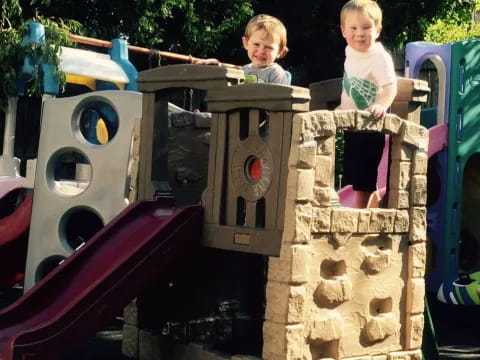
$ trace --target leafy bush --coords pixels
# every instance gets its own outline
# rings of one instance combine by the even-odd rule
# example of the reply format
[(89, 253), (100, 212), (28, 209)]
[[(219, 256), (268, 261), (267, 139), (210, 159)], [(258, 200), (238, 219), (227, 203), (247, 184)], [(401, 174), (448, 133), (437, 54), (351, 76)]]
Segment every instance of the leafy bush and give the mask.
[(445, 11), (444, 15), (439, 17), (428, 26), (426, 31), (425, 40), (440, 43), (445, 43), (454, 42), (462, 40), (480, 37), (480, 24), (475, 22), (475, 11), (480, 10), (480, 0), (465, 1), (453, 2), (450, 8)]
[[(0, 77), (0, 109), (5, 111), (9, 97), (18, 95), (18, 79), (21, 74), (21, 65), (26, 57), (30, 57), (33, 63), (37, 65), (46, 64), (50, 64), (54, 65), (54, 76), (62, 86), (65, 84), (65, 75), (58, 70), (59, 63), (60, 47), (66, 45), (72, 45), (68, 37), (70, 30), (78, 28), (78, 23), (74, 22), (70, 22), (66, 23), (61, 20), (57, 21), (36, 16), (36, 18), (22, 23), (15, 29), (9, 21), (4, 22), (8, 25), (0, 28), (0, 62), (1, 66)], [(29, 21), (36, 21), (42, 23), (45, 28), (45, 43), (40, 43), (33, 42), (28, 44), (22, 44), (22, 40), (27, 32)], [(25, 96), (39, 96), (41, 91), (40, 84), (41, 68), (35, 65), (35, 69), (32, 75), (27, 81), (25, 91)]]

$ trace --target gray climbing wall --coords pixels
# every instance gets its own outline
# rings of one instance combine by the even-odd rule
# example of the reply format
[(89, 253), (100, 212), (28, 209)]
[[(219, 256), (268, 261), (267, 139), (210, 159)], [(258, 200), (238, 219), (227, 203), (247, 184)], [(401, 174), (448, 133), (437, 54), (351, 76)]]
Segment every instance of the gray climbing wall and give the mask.
[[(128, 172), (134, 124), (141, 118), (142, 106), (142, 94), (128, 91), (101, 91), (68, 98), (46, 100), (44, 104), (40, 139), (34, 187), (34, 193), (25, 278), (25, 292), (44, 277), (63, 260), (81, 246), (97, 231), (128, 205), (129, 176)], [(102, 125), (98, 129), (95, 123), (100, 117), (105, 125), (102, 137)], [(98, 140), (105, 137), (106, 132), (109, 140), (101, 144)]]

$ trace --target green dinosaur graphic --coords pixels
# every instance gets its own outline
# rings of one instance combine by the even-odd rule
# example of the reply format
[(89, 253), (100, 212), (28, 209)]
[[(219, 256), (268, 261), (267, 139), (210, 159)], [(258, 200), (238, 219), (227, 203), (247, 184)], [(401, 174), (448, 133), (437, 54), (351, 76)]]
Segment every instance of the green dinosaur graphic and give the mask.
[(368, 108), (368, 106), (374, 102), (376, 98), (377, 88), (374, 82), (368, 80), (362, 79), (355, 77), (348, 78), (347, 74), (344, 73), (342, 85), (346, 92), (352, 99), (355, 103), (358, 109), (361, 110)]

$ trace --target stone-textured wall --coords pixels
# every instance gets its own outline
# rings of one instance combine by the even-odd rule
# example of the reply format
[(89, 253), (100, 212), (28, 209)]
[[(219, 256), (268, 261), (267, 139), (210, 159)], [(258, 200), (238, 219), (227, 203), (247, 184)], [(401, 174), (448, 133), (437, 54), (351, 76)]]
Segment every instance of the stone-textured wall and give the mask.
[[(263, 332), (264, 337), (263, 360), (293, 359), (406, 360), (420, 360), (423, 327), (425, 258), (426, 254), (426, 181), (428, 133), (425, 128), (390, 114), (383, 121), (372, 121), (368, 112), (322, 110), (295, 115), (293, 123), (285, 212), (285, 220), (281, 254), (279, 258), (270, 257), (267, 290), (267, 302)], [(331, 205), (336, 199), (333, 184), (335, 145), (335, 134), (338, 128), (354, 130), (376, 130), (392, 136), (392, 154), (387, 208), (367, 209), (354, 209)]]

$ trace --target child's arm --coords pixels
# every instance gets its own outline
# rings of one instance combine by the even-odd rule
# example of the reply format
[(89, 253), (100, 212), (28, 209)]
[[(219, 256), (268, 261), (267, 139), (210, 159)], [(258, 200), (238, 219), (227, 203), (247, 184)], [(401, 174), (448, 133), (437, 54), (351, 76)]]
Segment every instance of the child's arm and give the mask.
[(396, 96), (397, 92), (397, 83), (389, 83), (391, 84), (384, 85), (380, 94), (378, 94), (376, 99), (374, 103), (369, 106), (367, 110), (371, 112), (374, 118), (378, 119), (384, 117), (386, 113), (386, 111), (391, 105)]
[(209, 65), (216, 65), (220, 66), (222, 65), (220, 61), (218, 59), (214, 58), (209, 58), (207, 59), (197, 59), (193, 61), (194, 64)]

